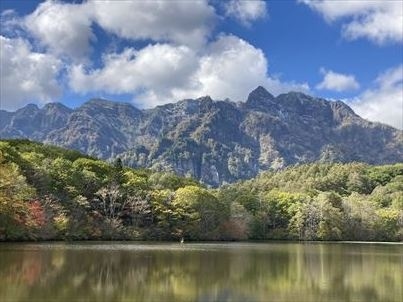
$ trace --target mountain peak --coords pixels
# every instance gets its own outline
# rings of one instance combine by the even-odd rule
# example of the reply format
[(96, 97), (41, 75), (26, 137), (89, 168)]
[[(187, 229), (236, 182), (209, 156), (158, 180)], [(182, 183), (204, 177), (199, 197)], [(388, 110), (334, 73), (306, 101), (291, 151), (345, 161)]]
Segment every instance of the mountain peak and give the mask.
[(208, 95), (204, 96), (203, 96), (196, 99), (197, 101), (204, 102), (213, 102), (213, 99)]
[(23, 107), (17, 110), (16, 113), (21, 114), (32, 114), (36, 113), (40, 111), (39, 107), (35, 104), (30, 103)]
[(24, 107), (20, 108), (22, 109), (35, 110), (39, 110), (39, 109), (38, 105), (31, 103), (28, 104)]
[(91, 108), (105, 109), (112, 110), (118, 109), (121, 110), (140, 111), (138, 108), (131, 104), (126, 102), (119, 102), (98, 98), (94, 98), (87, 101), (79, 107), (84, 109)]
[(50, 103), (46, 103), (43, 108), (61, 108), (65, 109), (66, 108), (70, 108), (68, 107), (63, 104), (59, 102), (52, 102)]
[(107, 106), (112, 106), (116, 103), (115, 102), (99, 98), (92, 98), (84, 103), (83, 106), (88, 106), (86, 105), (92, 106), (90, 105)]
[(273, 95), (268, 92), (264, 87), (260, 86), (259, 86), (251, 92), (249, 94), (246, 102), (246, 106), (249, 108), (260, 109), (267, 109), (267, 108), (271, 102), (271, 101), (275, 99)]
[(348, 105), (341, 101), (331, 101), (330, 105), (334, 113), (334, 118), (338, 121), (349, 120), (353, 118), (359, 118), (359, 117)]
[(72, 109), (68, 107), (63, 104), (58, 102), (53, 102), (55, 103), (48, 103), (44, 105), (43, 110), (45, 111), (52, 112), (57, 111), (69, 113), (73, 111)]
[(247, 102), (255, 101), (256, 100), (270, 100), (274, 99), (274, 96), (267, 91), (264, 87), (260, 86), (259, 86), (249, 93), (248, 97)]

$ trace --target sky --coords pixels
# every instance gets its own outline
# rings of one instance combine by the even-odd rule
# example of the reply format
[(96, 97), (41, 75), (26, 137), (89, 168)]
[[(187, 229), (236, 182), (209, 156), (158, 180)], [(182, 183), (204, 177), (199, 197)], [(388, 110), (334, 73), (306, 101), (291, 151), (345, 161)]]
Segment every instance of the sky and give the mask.
[(129, 102), (141, 109), (185, 99), (209, 95), (214, 99), (230, 99), (234, 101), (244, 101), (251, 90), (261, 85), (275, 95), (291, 91), (300, 91), (314, 96), (346, 102), (362, 117), (403, 129), (403, 0), (316, 0), (241, 1), (237, 0), (127, 1), (55, 1), (1, 0), (0, 5), (1, 14), (0, 41), (0, 110), (14, 110), (30, 103), (42, 105), (48, 102), (60, 102), (74, 108), (91, 98), (105, 98), (111, 100)]

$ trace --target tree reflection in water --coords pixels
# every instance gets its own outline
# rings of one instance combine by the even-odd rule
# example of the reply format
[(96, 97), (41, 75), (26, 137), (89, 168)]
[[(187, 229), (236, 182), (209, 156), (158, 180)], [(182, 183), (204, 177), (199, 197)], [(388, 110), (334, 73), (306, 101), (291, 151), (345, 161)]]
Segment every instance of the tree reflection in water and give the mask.
[(226, 244), (163, 244), (94, 243), (88, 244), (0, 244), (0, 301), (7, 301), (73, 301), (77, 300), (86, 301), (342, 301), (399, 301), (403, 295), (403, 245), (341, 244), (331, 243), (315, 244), (283, 243), (257, 244), (242, 243)]

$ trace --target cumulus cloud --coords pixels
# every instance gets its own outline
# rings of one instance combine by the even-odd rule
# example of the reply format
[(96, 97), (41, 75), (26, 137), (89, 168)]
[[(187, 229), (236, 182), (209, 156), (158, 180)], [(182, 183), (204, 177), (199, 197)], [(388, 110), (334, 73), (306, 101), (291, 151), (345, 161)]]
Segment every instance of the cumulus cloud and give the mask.
[(94, 19), (103, 28), (121, 37), (131, 39), (150, 39), (156, 41), (163, 41), (174, 42), (185, 45), (198, 47), (204, 43), (210, 32), (212, 24), (216, 17), (214, 8), (208, 4), (207, 0), (187, 1), (181, 1), (121, 1), (118, 6), (115, 1), (92, 1), (89, 5), (94, 13)]
[(379, 44), (383, 44), (389, 42), (403, 42), (403, 6), (401, 1), (367, 0), (354, 1), (346, 0), (335, 1), (333, 0), (298, 0), (318, 12), (329, 22), (341, 19), (343, 23), (342, 32), (344, 37), (351, 39), (355, 39), (365, 37)]
[(0, 105), (1, 109), (12, 110), (16, 109), (29, 102), (44, 102), (53, 101), (60, 95), (61, 91), (60, 87), (57, 81), (57, 77), (63, 65), (60, 60), (51, 55), (32, 51), (31, 46), (27, 41), (19, 38), (13, 39), (2, 36), (0, 36), (0, 64), (1, 68), (0, 77)]
[(317, 89), (333, 90), (334, 91), (341, 92), (351, 90), (357, 90), (360, 86), (353, 75), (337, 73), (331, 70), (327, 70), (322, 68), (321, 71), (324, 77), (321, 83), (316, 86)]
[(379, 75), (375, 82), (375, 88), (367, 90), (364, 92), (354, 100), (348, 101), (349, 105), (354, 109), (356, 113), (367, 119), (382, 122), (403, 130), (403, 65), (401, 65), (390, 69)]
[(237, 19), (242, 23), (249, 26), (251, 22), (265, 17), (267, 15), (267, 11), (266, 2), (262, 0), (244, 1), (246, 0), (231, 0), (225, 4), (225, 11), (227, 16), (233, 17)]
[(221, 36), (218, 40), (210, 44), (205, 55), (200, 58), (200, 67), (196, 74), (195, 78), (199, 81), (199, 88), (192, 92), (193, 96), (199, 95), (210, 95), (214, 98), (222, 99), (227, 97), (236, 100), (241, 100), (246, 97), (246, 93), (256, 86), (256, 83), (262, 83), (266, 80), (267, 62), (263, 52), (240, 38), (233, 36)]
[(194, 51), (190, 48), (186, 46), (177, 46), (166, 44), (158, 44), (154, 45), (150, 45), (140, 50), (136, 50), (132, 48), (127, 48), (121, 53), (115, 53), (109, 54), (104, 57), (103, 68), (86, 71), (83, 65), (79, 65), (73, 66), (69, 74), (71, 88), (77, 92), (102, 91), (115, 94), (130, 93), (136, 94), (145, 91), (152, 91), (157, 95), (165, 98), (171, 96), (171, 91), (176, 87), (186, 86), (194, 72), (198, 67), (198, 63)]
[(34, 35), (40, 42), (44, 46), (48, 48), (53, 53), (59, 56), (67, 56), (76, 60), (83, 60), (91, 49), (91, 40), (96, 40), (91, 28), (91, 14), (87, 4), (69, 4), (52, 1), (47, 1), (40, 4), (33, 13), (27, 16), (23, 22), (28, 31)]
[(228, 36), (222, 36), (216, 41), (210, 44), (206, 54), (200, 58), (200, 67), (195, 76), (198, 81), (198, 89), (183, 92), (183, 97), (189, 94), (195, 97), (202, 95), (209, 95), (215, 99), (220, 99), (229, 98), (235, 101), (241, 101), (246, 99), (250, 91), (260, 85), (267, 87), (274, 95), (283, 92), (291, 90), (307, 90), (307, 84), (282, 83), (278, 78), (272, 78), (268, 76), (268, 62), (262, 50), (254, 47), (246, 41), (235, 36), (230, 35)]
[(83, 61), (91, 50), (91, 41), (96, 39), (91, 27), (92, 23), (97, 23), (103, 29), (122, 38), (137, 40), (149, 40), (175, 43), (195, 47), (200, 47), (204, 44), (210, 33), (216, 17), (214, 8), (205, 0), (191, 1), (122, 1), (117, 4), (115, 1), (97, 1), (93, 0), (79, 4), (72, 4), (54, 1), (47, 1), (40, 4), (33, 13), (24, 18), (22, 22), (28, 32), (29, 32), (54, 54), (68, 57), (76, 61)]
[(209, 95), (216, 99), (230, 98), (236, 101), (245, 100), (248, 93), (258, 85), (264, 85), (274, 93), (278, 93), (290, 90), (308, 90), (307, 84), (283, 83), (278, 79), (268, 77), (267, 72), (268, 64), (263, 52), (240, 38), (234, 36), (222, 35), (215, 41), (211, 42), (201, 54), (186, 46), (179, 46), (168, 44), (158, 44), (144, 48), (138, 51), (129, 48), (121, 53), (110, 54), (104, 58), (104, 65), (101, 69), (87, 70), (82, 66), (74, 66), (70, 72), (70, 85), (75, 92), (101, 91), (112, 93), (131, 93), (136, 94), (137, 105), (148, 107), (190, 97), (194, 98), (205, 95)]
[[(309, 91), (308, 84), (284, 83), (280, 78), (268, 76), (268, 62), (262, 50), (235, 36), (221, 34), (212, 41), (211, 36), (214, 22), (219, 20), (214, 8), (207, 0), (185, 1), (120, 1), (99, 1), (91, 0), (80, 3), (68, 3), (50, 0), (40, 4), (29, 16), (19, 17), (12, 11), (3, 13), (15, 31), (18, 26), (30, 34), (29, 39), (34, 38), (35, 51), (25, 40), (18, 39), (11, 43), (13, 47), (25, 51), (27, 57), (21, 60), (26, 66), (19, 65), (7, 54), (4, 64), (14, 64), (12, 75), (2, 74), (2, 81), (12, 83), (11, 78), (19, 83), (26, 82), (25, 86), (7, 90), (7, 99), (21, 102), (28, 99), (46, 101), (60, 93), (60, 88), (56, 80), (61, 70), (67, 71), (68, 86), (75, 92), (80, 93), (106, 92), (112, 94), (132, 94), (138, 105), (148, 107), (175, 101), (179, 99), (209, 95), (216, 99), (230, 98), (236, 101), (245, 99), (248, 93), (258, 85), (263, 85), (275, 94), (291, 90)], [(125, 40), (127, 47), (123, 51), (104, 54), (100, 65), (90, 61), (91, 43), (97, 39), (92, 28), (93, 24), (97, 24), (108, 33)], [(266, 5), (264, 1), (232, 1), (225, 5), (227, 15), (237, 18), (246, 25), (266, 15)], [(140, 49), (133, 48), (127, 40), (144, 41), (148, 44)], [(31, 86), (26, 83), (31, 78)], [(24, 37), (25, 33), (17, 36)]]

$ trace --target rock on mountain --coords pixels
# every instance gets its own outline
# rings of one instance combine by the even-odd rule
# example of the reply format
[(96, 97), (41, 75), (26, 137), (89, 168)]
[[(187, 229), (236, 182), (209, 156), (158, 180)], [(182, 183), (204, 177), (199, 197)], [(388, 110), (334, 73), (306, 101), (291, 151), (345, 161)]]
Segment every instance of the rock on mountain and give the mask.
[(356, 161), (378, 164), (403, 162), (403, 131), (383, 124), (370, 122), (356, 115), (350, 107), (339, 101), (329, 101), (295, 92), (286, 93), (275, 97), (261, 86), (250, 93), (246, 102), (215, 101), (208, 97), (184, 100), (150, 109), (140, 110), (129, 104), (96, 99), (91, 100), (74, 110), (57, 103), (46, 104), (42, 109), (34, 105), (28, 105), (14, 112), (0, 111), (0, 138), (27, 138), (74, 149), (105, 159), (121, 158), (129, 166), (175, 171), (180, 174), (194, 177), (209, 185), (214, 186), (256, 176), (261, 170), (278, 169), (290, 165), (315, 161), (330, 162), (345, 162)]

